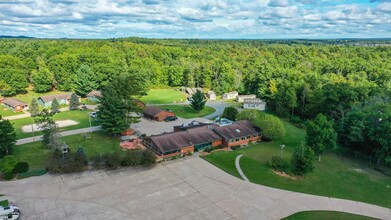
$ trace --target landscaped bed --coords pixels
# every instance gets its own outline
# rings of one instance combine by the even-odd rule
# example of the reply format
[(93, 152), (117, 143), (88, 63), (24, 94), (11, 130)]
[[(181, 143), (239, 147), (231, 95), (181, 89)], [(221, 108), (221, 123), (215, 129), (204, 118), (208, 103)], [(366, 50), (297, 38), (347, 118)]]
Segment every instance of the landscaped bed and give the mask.
[(255, 145), (251, 145), (247, 148), (229, 152), (222, 151), (213, 153), (203, 158), (230, 174), (240, 178), (235, 166), (235, 158), (241, 154), (245, 155), (240, 159), (240, 166), (244, 173), (251, 182), (282, 189), (312, 194), (354, 200), (375, 204), (387, 207), (391, 207), (391, 196), (384, 195), (391, 195), (391, 178), (369, 168), (367, 164), (363, 164), (357, 161), (352, 160), (333, 152), (326, 153), (322, 158), (322, 162), (314, 161), (315, 169), (313, 173), (310, 173), (303, 178), (299, 178), (293, 179), (278, 175), (272, 170), (269, 164), (272, 156), (277, 156), (281, 155), (281, 144), (285, 144), (284, 155), (284, 161), (290, 167), (290, 161), (294, 148), (298, 146), (305, 135), (305, 131), (297, 128), (286, 122), (283, 122), (287, 132), (285, 137), (278, 141), (274, 142), (263, 142)]
[(285, 218), (283, 219), (286, 220), (310, 220), (314, 219), (319, 220), (331, 220), (329, 219), (336, 220), (373, 220), (377, 218), (375, 218), (359, 215), (352, 214), (348, 213), (331, 211), (307, 211), (303, 212), (299, 212)]
[(184, 118), (190, 118), (203, 117), (212, 114), (216, 111), (214, 108), (207, 106), (202, 110), (198, 112), (197, 112), (188, 105), (161, 105), (163, 106), (158, 106), (159, 108), (164, 109), (168, 109), (172, 111), (178, 116)]
[(176, 91), (173, 89), (151, 89), (148, 93), (148, 95), (142, 97), (141, 100), (142, 101), (146, 104), (165, 104), (176, 103), (185, 102), (186, 98), (186, 96), (184, 92)]

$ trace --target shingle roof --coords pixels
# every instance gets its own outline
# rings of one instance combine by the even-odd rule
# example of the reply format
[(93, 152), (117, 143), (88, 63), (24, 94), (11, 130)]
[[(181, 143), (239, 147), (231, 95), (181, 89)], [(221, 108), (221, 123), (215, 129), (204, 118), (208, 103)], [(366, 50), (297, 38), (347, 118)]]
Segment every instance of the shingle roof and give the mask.
[(261, 129), (249, 121), (245, 120), (241, 121), (239, 121), (234, 124), (218, 127), (214, 129), (216, 133), (217, 133), (225, 139), (229, 140), (230, 139), (237, 138), (241, 137), (255, 134), (260, 133)]
[(185, 130), (197, 127), (201, 127), (210, 125), (214, 125), (215, 124), (201, 122), (194, 120), (193, 121), (189, 123), (185, 123), (181, 125), (173, 126), (175, 128), (182, 129), (180, 130)]
[(87, 94), (87, 97), (102, 97), (101, 91), (93, 90), (91, 92)]
[(40, 96), (39, 99), (43, 100), (45, 102), (52, 102), (52, 101), (55, 97), (58, 101), (61, 100), (68, 99), (70, 98), (72, 93), (64, 93), (62, 94), (48, 95), (44, 96)]
[(12, 98), (7, 98), (2, 101), (3, 103), (8, 105), (9, 106), (13, 107), (20, 106), (27, 106), (28, 104), (20, 100)]
[(144, 114), (155, 117), (155, 116), (161, 112), (165, 111), (166, 110), (162, 110), (162, 109), (151, 106), (149, 107), (148, 107), (144, 110)]
[(248, 98), (244, 99), (244, 103), (262, 103), (263, 101), (258, 98), (251, 98), (247, 99)]
[(185, 131), (174, 132), (153, 136), (148, 137), (154, 144), (154, 145), (160, 149), (164, 152), (170, 151), (178, 149), (182, 147), (198, 145), (204, 143), (211, 142), (223, 139), (219, 135), (215, 133), (212, 129), (207, 126), (201, 127), (189, 129)]

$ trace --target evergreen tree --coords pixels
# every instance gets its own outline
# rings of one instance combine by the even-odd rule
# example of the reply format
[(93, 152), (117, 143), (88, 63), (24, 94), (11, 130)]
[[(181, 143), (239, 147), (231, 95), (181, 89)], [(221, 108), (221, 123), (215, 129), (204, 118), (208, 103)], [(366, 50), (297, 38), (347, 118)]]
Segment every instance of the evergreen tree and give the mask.
[(89, 66), (82, 64), (76, 72), (75, 85), (75, 92), (83, 97), (84, 97), (91, 91), (97, 88), (97, 85), (94, 78), (94, 74)]
[(223, 112), (222, 116), (220, 117), (225, 118), (226, 118), (230, 120), (235, 121), (236, 119), (237, 113), (238, 115), (238, 110), (234, 107), (226, 107)]
[(200, 90), (197, 90), (195, 94), (193, 94), (190, 101), (190, 105), (194, 110), (198, 112), (205, 108), (206, 101), (204, 95)]
[(69, 109), (72, 110), (78, 110), (80, 105), (79, 98), (75, 93), (72, 93), (70, 100), (70, 102)]
[(9, 120), (2, 120), (0, 115), (0, 158), (5, 157), (3, 156), (9, 155), (13, 153), (13, 148), (15, 147), (16, 141), (16, 135), (13, 127)]
[(52, 117), (53, 113), (48, 111), (47, 109), (42, 110), (39, 115), (34, 119), (39, 128), (42, 130), (43, 134), (43, 140), (42, 142), (44, 146), (50, 149), (55, 149), (59, 148), (62, 144), (60, 139), (61, 137), (58, 133), (56, 124)]
[(321, 161), (321, 154), (327, 149), (331, 149), (336, 147), (337, 135), (333, 127), (334, 124), (333, 121), (327, 119), (327, 117), (321, 114), (318, 114), (315, 119), (307, 123), (307, 131), (306, 142), (309, 147), (311, 147), (318, 156), (319, 161)]
[(29, 110), (32, 117), (33, 115), (33, 117), (38, 115), (39, 113), (39, 105), (36, 99), (34, 98), (32, 98), (31, 105), (30, 103)]
[(112, 81), (103, 89), (102, 94), (98, 108), (97, 118), (101, 125), (102, 129), (114, 135), (116, 135), (129, 128), (130, 123), (135, 123), (139, 121), (139, 117), (132, 113), (142, 113), (142, 109), (137, 104), (137, 97), (146, 94), (146, 81), (136, 74), (131, 76), (125, 75), (120, 75), (112, 79)]
[(292, 158), (291, 162), (292, 164), (292, 172), (296, 174), (297, 175), (303, 175), (307, 173), (312, 172), (314, 168), (313, 164), (313, 160), (315, 155), (313, 150), (307, 146), (304, 145), (304, 143), (301, 143), (301, 146), (297, 147), (294, 152)]
[(60, 105), (57, 99), (55, 97), (52, 101), (51, 106), (51, 111), (54, 115), (55, 114), (60, 112), (59, 107), (60, 109)]

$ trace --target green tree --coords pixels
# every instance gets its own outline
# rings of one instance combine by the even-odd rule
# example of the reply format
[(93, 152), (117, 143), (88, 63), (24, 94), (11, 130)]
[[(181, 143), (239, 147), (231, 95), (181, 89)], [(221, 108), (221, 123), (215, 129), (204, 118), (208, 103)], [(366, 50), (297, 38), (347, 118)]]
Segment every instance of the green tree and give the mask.
[(130, 123), (135, 123), (139, 121), (139, 116), (130, 113), (137, 113), (141, 114), (142, 110), (137, 104), (137, 99), (142, 95), (146, 95), (146, 82), (140, 76), (136, 75), (128, 76), (130, 75), (120, 75), (112, 79), (112, 80), (102, 91), (102, 96), (100, 99), (100, 103), (98, 107), (99, 110), (97, 114), (98, 121), (100, 122), (102, 129), (114, 135), (116, 135), (129, 128)]
[(318, 114), (314, 120), (308, 121), (307, 126), (307, 130), (306, 143), (309, 147), (313, 149), (318, 156), (318, 160), (321, 161), (321, 154), (327, 149), (332, 149), (336, 147), (337, 134), (333, 128), (334, 124), (332, 120), (328, 120), (327, 117), (322, 114)]
[(16, 141), (16, 135), (13, 127), (9, 120), (2, 120), (0, 115), (0, 158), (5, 157), (3, 156), (9, 155), (13, 153), (13, 148), (15, 147)]
[(45, 109), (40, 112), (40, 114), (34, 120), (43, 133), (43, 140), (42, 142), (44, 146), (50, 149), (57, 149), (62, 145), (61, 138), (60, 134), (58, 134), (57, 126), (55, 122), (52, 117), (54, 113), (50, 112), (46, 109)]
[(70, 110), (78, 110), (80, 105), (79, 98), (75, 93), (72, 93), (71, 95), (69, 107)]
[(76, 72), (75, 85), (75, 92), (83, 97), (85, 97), (88, 93), (97, 88), (97, 85), (94, 78), (94, 74), (91, 68), (87, 65), (82, 64)]
[(51, 106), (51, 111), (54, 115), (55, 114), (60, 112), (60, 105), (57, 99), (55, 97), (52, 101)]
[(45, 64), (43, 60), (39, 60), (38, 69), (39, 70), (34, 70), (32, 74), (32, 79), (35, 91), (40, 93), (47, 92), (52, 90), (54, 85), (54, 75), (50, 70)]
[(39, 105), (36, 99), (34, 98), (32, 98), (31, 103), (29, 107), (29, 110), (32, 117), (33, 115), (33, 117), (38, 115), (39, 113)]
[(280, 119), (277, 117), (272, 115), (266, 114), (262, 114), (255, 122), (255, 124), (262, 129), (262, 134), (265, 139), (277, 140), (285, 136), (286, 131), (284, 126)]
[(5, 176), (3, 177), (8, 180), (13, 178), (13, 175), (12, 175), (14, 168), (18, 161), (17, 160), (13, 155), (9, 155), (4, 157), (0, 161), (0, 169), (1, 173)]
[(235, 107), (229, 106), (231, 107), (226, 107), (223, 112), (222, 117), (222, 118), (226, 118), (230, 120), (235, 121), (236, 119), (237, 113), (238, 115), (238, 111)]
[(313, 163), (314, 156), (315, 156), (314, 152), (310, 147), (306, 146), (302, 143), (300, 147), (299, 145), (295, 150), (293, 154), (291, 162), (292, 166), (292, 172), (297, 175), (303, 175), (307, 173), (312, 172), (314, 168)]
[(193, 94), (190, 101), (190, 105), (194, 110), (198, 112), (205, 108), (206, 101), (204, 95), (201, 91), (197, 90), (195, 94)]
[(261, 116), (261, 112), (259, 110), (253, 109), (245, 109), (238, 113), (236, 119), (239, 120), (248, 120), (252, 122), (252, 123), (256, 123), (256, 120)]

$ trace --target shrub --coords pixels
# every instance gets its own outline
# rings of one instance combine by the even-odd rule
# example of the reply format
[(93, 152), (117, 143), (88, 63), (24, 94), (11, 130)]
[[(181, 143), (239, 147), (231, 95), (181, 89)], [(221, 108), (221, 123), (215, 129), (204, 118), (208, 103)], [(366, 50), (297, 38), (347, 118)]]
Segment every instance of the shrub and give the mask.
[(14, 175), (11, 173), (3, 173), (3, 177), (5, 180), (9, 180), (13, 179)]
[(106, 162), (104, 157), (102, 156), (104, 155), (97, 155), (93, 157), (92, 160), (93, 167), (96, 169), (102, 169), (106, 167)]
[(152, 151), (148, 150), (144, 150), (142, 156), (143, 154), (142, 160), (142, 164), (145, 166), (149, 167), (156, 163), (156, 157), (154, 153)]
[(142, 152), (138, 150), (130, 150), (132, 151), (127, 151), (123, 158), (121, 160), (121, 166), (134, 166), (139, 165), (141, 164), (142, 156)]
[(112, 154), (104, 154), (103, 157), (104, 158), (106, 163), (106, 167), (110, 169), (116, 169), (120, 166), (121, 160), (120, 155), (116, 152)]
[(49, 155), (48, 162), (48, 170), (54, 173), (66, 173), (79, 172), (84, 170), (87, 164), (87, 161), (85, 157), (83, 157), (79, 149), (77, 153), (69, 152), (63, 155), (59, 149), (55, 149), (52, 154)]
[(281, 157), (279, 156), (272, 156), (271, 165), (271, 167), (275, 169), (280, 170), (284, 167), (284, 163)]
[(242, 147), (240, 146), (232, 146), (231, 148), (232, 150), (236, 150)]
[(8, 180), (13, 178), (13, 172), (14, 168), (17, 163), (17, 159), (13, 156), (12, 155), (8, 155), (8, 156), (3, 157), (1, 161), (0, 162), (0, 170), (2, 173), (5, 179)]
[(204, 149), (204, 151), (209, 153), (214, 150), (210, 147), (208, 147)]
[(26, 162), (18, 162), (15, 166), (13, 170), (13, 173), (16, 174), (23, 173), (27, 172), (29, 168), (29, 164)]
[(291, 162), (292, 164), (292, 172), (297, 175), (303, 175), (309, 172), (312, 172), (314, 168), (313, 164), (313, 160), (315, 155), (314, 151), (310, 148), (309, 147), (302, 144), (302, 145), (296, 148), (293, 154)]
[(232, 106), (225, 108), (221, 117), (224, 118), (226, 118), (230, 120), (235, 121), (236, 119), (237, 113), (238, 115), (238, 110), (234, 107), (230, 107)]

